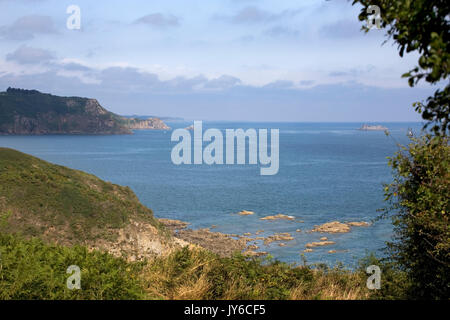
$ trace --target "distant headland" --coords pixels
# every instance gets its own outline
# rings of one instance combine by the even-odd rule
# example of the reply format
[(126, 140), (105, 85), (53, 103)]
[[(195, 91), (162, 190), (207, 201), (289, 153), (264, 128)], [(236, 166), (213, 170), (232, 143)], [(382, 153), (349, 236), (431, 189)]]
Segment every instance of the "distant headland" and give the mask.
[(145, 119), (124, 117), (111, 112), (102, 107), (96, 99), (80, 97), (62, 97), (40, 92), (36, 90), (31, 90), (8, 88), (6, 92), (0, 92), (0, 135), (34, 135), (57, 134), (92, 134), (96, 135), (111, 134), (132, 134), (132, 129), (147, 129), (166, 130), (171, 129), (160, 118), (151, 118)]

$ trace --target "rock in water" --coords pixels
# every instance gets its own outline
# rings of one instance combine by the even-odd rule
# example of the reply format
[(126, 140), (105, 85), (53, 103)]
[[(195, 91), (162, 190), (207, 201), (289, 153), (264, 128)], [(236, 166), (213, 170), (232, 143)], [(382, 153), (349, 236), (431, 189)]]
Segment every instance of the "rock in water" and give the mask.
[(333, 241), (321, 241), (317, 242), (313, 242), (306, 244), (306, 248), (310, 248), (315, 247), (322, 246), (335, 244), (335, 242)]
[(325, 223), (323, 224), (315, 227), (312, 231), (312, 232), (333, 233), (346, 233), (350, 231), (350, 229), (349, 225), (336, 221)]
[(295, 218), (294, 216), (290, 216), (282, 214), (276, 214), (278, 215), (267, 216), (259, 219), (262, 220), (275, 220), (279, 219), (286, 220), (294, 220)]
[(252, 211), (243, 210), (238, 213), (240, 215), (252, 215), (255, 213)]

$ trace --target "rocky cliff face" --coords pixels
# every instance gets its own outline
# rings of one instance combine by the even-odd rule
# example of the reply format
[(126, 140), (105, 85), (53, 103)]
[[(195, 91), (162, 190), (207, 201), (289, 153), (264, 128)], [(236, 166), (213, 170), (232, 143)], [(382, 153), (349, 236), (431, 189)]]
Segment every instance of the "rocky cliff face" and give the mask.
[(96, 99), (76, 97), (61, 97), (42, 93), (35, 90), (25, 90), (8, 88), (7, 92), (0, 92), (0, 134), (7, 135), (20, 134), (24, 135), (57, 134), (132, 134), (131, 129), (170, 129), (160, 119), (154, 118), (144, 120), (124, 118), (109, 111), (102, 107)]
[(157, 118), (150, 118), (143, 120), (134, 118), (130, 118), (132, 119), (129, 119), (129, 124), (126, 126), (131, 129), (147, 129), (164, 130), (168, 130), (171, 128), (165, 124), (161, 119)]

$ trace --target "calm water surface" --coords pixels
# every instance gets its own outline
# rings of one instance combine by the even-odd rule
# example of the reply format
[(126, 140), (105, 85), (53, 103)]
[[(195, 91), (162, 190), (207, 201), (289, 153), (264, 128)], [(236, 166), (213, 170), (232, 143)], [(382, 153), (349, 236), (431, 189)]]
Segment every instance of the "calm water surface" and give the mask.
[[(280, 168), (277, 175), (261, 177), (258, 165), (174, 165), (171, 161), (171, 150), (176, 143), (170, 141), (171, 131), (136, 131), (134, 135), (106, 136), (0, 136), (0, 146), (13, 148), (54, 163), (85, 171), (117, 184), (130, 186), (144, 204), (153, 209), (155, 216), (183, 220), (191, 223), (193, 228), (217, 226), (216, 231), (239, 234), (264, 230), (262, 236), (280, 232), (290, 232), (296, 239), (281, 247), (275, 242), (266, 247), (260, 244), (261, 248), (282, 261), (299, 262), (306, 243), (317, 240), (324, 235), (304, 232), (316, 225), (331, 221), (370, 221), (380, 214), (376, 210), (384, 206), (382, 184), (391, 181), (391, 172), (386, 158), (397, 150), (395, 142), (381, 131), (371, 132), (358, 131), (359, 123), (259, 123), (203, 122), (203, 128), (280, 128)], [(391, 226), (389, 221), (379, 221), (369, 227), (363, 228), (354, 227), (350, 233), (326, 235), (335, 245), (315, 249), (310, 253), (304, 253), (308, 262), (322, 262), (333, 264), (339, 261), (351, 267), (369, 251), (377, 252), (391, 236)], [(421, 125), (417, 123), (384, 123), (398, 142), (406, 144), (408, 127), (420, 132)], [(261, 217), (278, 213), (292, 215), (305, 222), (279, 221), (261, 221)], [(241, 216), (234, 214), (244, 209), (256, 212), (251, 216)], [(192, 123), (169, 123), (173, 128), (186, 127)], [(332, 249), (344, 251), (333, 254), (327, 252)]]

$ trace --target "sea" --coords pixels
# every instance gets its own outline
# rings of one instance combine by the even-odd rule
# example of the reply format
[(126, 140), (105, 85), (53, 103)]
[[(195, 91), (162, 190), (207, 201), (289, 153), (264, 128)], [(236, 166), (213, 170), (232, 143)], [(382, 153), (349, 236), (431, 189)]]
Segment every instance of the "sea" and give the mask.
[[(361, 123), (294, 123), (246, 122), (211, 122), (205, 121), (202, 129), (216, 128), (224, 132), (228, 129), (279, 129), (279, 172), (274, 175), (260, 175), (260, 165), (206, 165), (175, 165), (171, 159), (172, 148), (178, 143), (171, 141), (171, 131), (147, 130), (136, 130), (133, 135), (108, 135), (102, 136), (82, 135), (0, 136), (0, 146), (13, 148), (53, 163), (88, 172), (113, 183), (131, 187), (142, 203), (152, 209), (156, 217), (182, 220), (190, 223), (191, 228), (214, 228), (210, 231), (242, 235), (249, 232), (253, 238), (256, 231), (263, 230), (258, 236), (269, 236), (275, 233), (288, 232), (295, 238), (291, 241), (284, 241), (285, 247), (276, 242), (265, 245), (260, 241), (256, 241), (260, 251), (266, 251), (275, 259), (295, 264), (312, 264), (323, 263), (331, 266), (341, 264), (349, 268), (357, 267), (359, 260), (371, 253), (382, 256), (386, 241), (391, 240), (393, 230), (390, 219), (376, 219), (382, 213), (378, 210), (385, 208), (383, 184), (392, 182), (392, 174), (387, 158), (399, 150), (398, 144), (407, 144), (409, 130), (420, 134), (422, 123), (376, 123), (389, 128), (389, 137), (382, 131), (360, 131)], [(338, 234), (322, 234), (310, 231), (314, 226), (331, 221), (365, 221), (371, 223), (369, 227), (352, 227), (350, 232)], [(311, 252), (304, 252), (306, 243), (319, 240), (323, 235), (336, 244), (316, 248)], [(296, 220), (261, 220), (260, 218), (278, 213), (293, 216)], [(166, 122), (172, 129), (188, 127), (192, 122)], [(243, 210), (254, 211), (253, 215), (243, 216), (236, 214)]]

